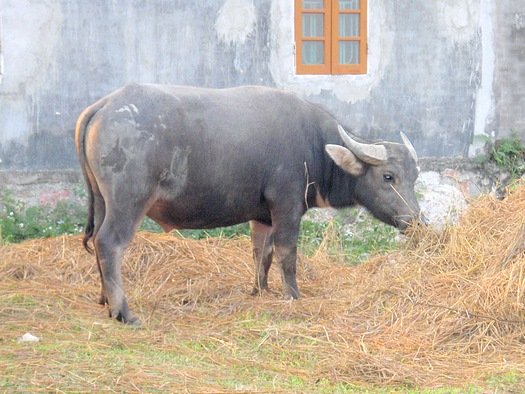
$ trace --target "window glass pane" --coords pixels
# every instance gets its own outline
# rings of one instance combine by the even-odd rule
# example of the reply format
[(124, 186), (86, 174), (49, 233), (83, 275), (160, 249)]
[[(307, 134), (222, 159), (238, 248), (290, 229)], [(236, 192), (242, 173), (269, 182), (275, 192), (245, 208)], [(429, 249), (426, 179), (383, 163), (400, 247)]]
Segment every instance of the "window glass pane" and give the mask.
[(324, 7), (324, 0), (303, 0), (303, 9), (323, 9)]
[(359, 14), (339, 14), (339, 37), (354, 37), (359, 36)]
[(324, 21), (323, 14), (303, 14), (302, 17), (303, 37), (324, 37)]
[(339, 41), (339, 64), (359, 64), (359, 41)]
[(360, 8), (360, 1), (358, 0), (339, 0), (339, 9), (344, 10), (359, 10)]
[(306, 65), (324, 64), (324, 43), (319, 41), (303, 41), (302, 48), (302, 63)]

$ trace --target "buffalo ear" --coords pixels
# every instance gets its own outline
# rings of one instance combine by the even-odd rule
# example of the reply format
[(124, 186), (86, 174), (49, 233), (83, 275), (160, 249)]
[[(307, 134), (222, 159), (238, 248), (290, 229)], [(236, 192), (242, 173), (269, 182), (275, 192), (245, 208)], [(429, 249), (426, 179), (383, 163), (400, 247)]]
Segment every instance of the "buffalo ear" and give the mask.
[(326, 153), (335, 161), (336, 165), (351, 175), (358, 176), (362, 174), (364, 170), (364, 166), (363, 162), (358, 159), (350, 150), (344, 147), (339, 145), (327, 144), (325, 147)]

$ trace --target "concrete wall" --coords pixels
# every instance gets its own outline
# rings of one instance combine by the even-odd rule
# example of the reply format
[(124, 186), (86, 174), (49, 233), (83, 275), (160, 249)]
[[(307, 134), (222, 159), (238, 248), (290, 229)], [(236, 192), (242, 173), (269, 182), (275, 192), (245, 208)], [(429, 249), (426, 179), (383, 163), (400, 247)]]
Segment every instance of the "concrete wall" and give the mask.
[(495, 41), (494, 78), (494, 94), (495, 110), (490, 125), (493, 130), (505, 135), (515, 132), (525, 140), (525, 1), (502, 0), (497, 5), (494, 20)]
[(257, 10), (258, 21), (254, 19), (244, 43), (230, 45), (228, 36), (220, 35), (215, 26), (219, 22), (224, 1), (157, 0), (153, 1), (105, 0), (0, 0), (3, 24), (4, 73), (0, 92), (0, 169), (28, 168), (32, 169), (77, 167), (73, 144), (73, 131), (76, 118), (81, 110), (91, 102), (127, 82), (134, 81), (185, 84), (219, 87), (251, 83), (272, 84), (267, 65), (268, 52), (269, 32), (267, 24), (269, 17), (269, 2), (261, 3)]
[(404, 130), (413, 141), (420, 155), (437, 157), (474, 154), (487, 138), (510, 135), (511, 131), (524, 133), (525, 67), (525, 0), (443, 0), (439, 1), (391, 0), (369, 0), (369, 73), (363, 76), (296, 76), (294, 70), (293, 0), (0, 0), (0, 12), (3, 24), (2, 45), (4, 64), (0, 92), (0, 170), (77, 169), (73, 143), (74, 123), (80, 111), (93, 101), (127, 82), (138, 81), (222, 87), (246, 84), (262, 84), (288, 89), (325, 106), (339, 119), (363, 137), (397, 139), (398, 131)]

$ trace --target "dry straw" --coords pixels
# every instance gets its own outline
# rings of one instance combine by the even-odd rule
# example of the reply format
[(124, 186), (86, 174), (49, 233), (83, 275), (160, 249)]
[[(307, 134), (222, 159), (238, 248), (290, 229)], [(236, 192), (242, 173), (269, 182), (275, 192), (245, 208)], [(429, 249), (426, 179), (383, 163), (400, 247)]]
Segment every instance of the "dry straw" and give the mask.
[[(312, 258), (300, 257), (298, 272), (299, 285), (303, 295), (302, 300), (290, 302), (280, 300), (280, 279), (277, 268), (272, 269), (270, 279), (271, 292), (260, 297), (249, 297), (253, 278), (250, 244), (248, 238), (192, 240), (166, 235), (139, 233), (126, 254), (124, 273), (130, 303), (148, 328), (166, 330), (181, 338), (211, 338), (225, 347), (235, 346), (236, 338), (252, 335), (257, 349), (269, 352), (285, 349), (306, 357), (315, 353), (316, 364), (308, 369), (284, 364), (260, 365), (275, 372), (292, 373), (305, 379), (327, 379), (338, 382), (427, 386), (481, 384), (487, 376), (512, 371), (525, 372), (525, 308), (525, 186), (517, 186), (503, 201), (487, 195), (474, 201), (458, 224), (437, 232), (427, 229), (415, 229), (402, 249), (387, 255), (377, 256), (355, 268), (329, 254), (325, 243)], [(18, 245), (1, 246), (0, 277), (0, 295), (7, 296), (9, 291), (62, 298), (64, 307), (59, 313), (85, 313), (100, 319), (105, 312), (94, 303), (98, 290), (98, 274), (93, 259), (83, 251), (79, 237), (61, 237), (53, 239), (29, 241)], [(264, 328), (247, 329), (242, 319), (247, 313), (257, 316), (271, 315)], [(228, 368), (232, 365), (258, 362), (217, 355), (213, 362)], [(141, 340), (157, 340), (140, 333)], [(43, 325), (54, 326), (48, 319)]]

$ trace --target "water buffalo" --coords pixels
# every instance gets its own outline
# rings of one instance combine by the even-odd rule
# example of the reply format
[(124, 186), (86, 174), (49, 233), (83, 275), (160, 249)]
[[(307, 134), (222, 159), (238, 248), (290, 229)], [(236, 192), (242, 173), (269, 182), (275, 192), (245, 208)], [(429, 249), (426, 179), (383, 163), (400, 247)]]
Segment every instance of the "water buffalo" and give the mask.
[(138, 320), (128, 308), (121, 276), (121, 256), (145, 215), (149, 216), (166, 231), (174, 229), (201, 229), (232, 225), (249, 221), (251, 225), (255, 274), (254, 295), (268, 287), (267, 276), (274, 254), (281, 270), (284, 297), (296, 299), (300, 295), (296, 280), (296, 251), (301, 216), (311, 207), (345, 207), (360, 204), (381, 220), (402, 230), (412, 221), (419, 218), (420, 210), (414, 191), (414, 183), (418, 175), (416, 151), (402, 133), (403, 143), (383, 142), (378, 143), (360, 142), (348, 134), (328, 112), (288, 92), (271, 88), (250, 86), (224, 89), (213, 89), (132, 83), (95, 102), (80, 114), (76, 127), (76, 148), (86, 181), (89, 205), (84, 245), (90, 251), (88, 244), (92, 238), (102, 285), (100, 302), (109, 304), (110, 316), (128, 324), (138, 324)]

